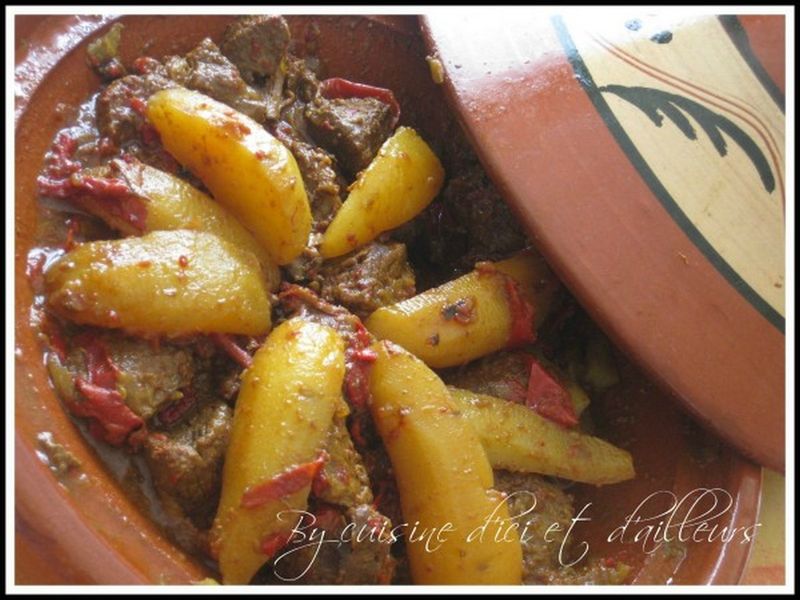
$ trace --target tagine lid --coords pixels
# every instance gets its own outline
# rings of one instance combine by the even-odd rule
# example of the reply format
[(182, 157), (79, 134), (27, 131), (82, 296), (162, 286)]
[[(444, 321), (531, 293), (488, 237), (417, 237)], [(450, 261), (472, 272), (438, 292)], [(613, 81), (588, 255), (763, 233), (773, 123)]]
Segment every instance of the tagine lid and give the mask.
[(682, 402), (703, 423), (758, 463), (782, 471), (785, 459), (785, 118), (785, 17), (778, 15), (664, 17), (570, 12), (559, 17), (531, 9), (434, 14), (421, 18), (434, 77), (440, 81), (490, 175), (563, 281), (612, 338)]

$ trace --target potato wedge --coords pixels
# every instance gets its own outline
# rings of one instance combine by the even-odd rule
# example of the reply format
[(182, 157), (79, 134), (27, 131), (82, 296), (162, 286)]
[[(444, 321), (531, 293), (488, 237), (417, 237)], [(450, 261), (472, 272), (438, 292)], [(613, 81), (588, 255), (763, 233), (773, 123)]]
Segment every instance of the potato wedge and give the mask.
[(635, 474), (631, 454), (601, 439), (562, 427), (544, 418), (525, 406), (489, 396), (452, 387), (448, 387), (452, 400), (462, 416), (477, 433), (493, 468), (544, 474), (596, 485), (616, 483), (633, 478)]
[[(532, 340), (534, 330), (546, 317), (559, 284), (542, 258), (529, 253), (522, 253), (509, 259), (495, 263), (482, 263), (476, 270), (445, 284), (393, 305), (378, 309), (366, 320), (365, 325), (376, 337), (393, 341), (419, 357), (430, 366), (440, 368), (459, 365), (499, 350)], [(528, 314), (521, 301), (533, 308), (533, 315)]]
[[(412, 526), (418, 522), (418, 530), (436, 531), (440, 537), (426, 546), (425, 540), (405, 538), (413, 581), (418, 584), (519, 584), (521, 580), (522, 559), (520, 542), (516, 530), (510, 528), (508, 509), (501, 495), (493, 491), (493, 474), (485, 452), (469, 423), (460, 417), (442, 381), (420, 360), (385, 340), (372, 346), (377, 355), (370, 374), (371, 411), (379, 432), (388, 452), (397, 481), (404, 520)], [(488, 522), (497, 516), (500, 522)]]
[(360, 173), (356, 181), (351, 187), (349, 195), (324, 234), (320, 246), (320, 253), (325, 259), (343, 255), (371, 241), (383, 232), (397, 227), (417, 216), (440, 191), (444, 177), (444, 170), (439, 160), (422, 138), (412, 128), (400, 127), (382, 146), (377, 155), (366, 169)]
[(214, 332), (259, 335), (267, 332), (271, 324), (269, 293), (257, 259), (251, 253), (210, 233), (180, 230), (152, 232), (144, 236), (84, 243), (60, 258), (44, 274), (49, 307), (60, 315), (77, 323), (113, 328), (124, 328), (149, 333), (181, 334)]
[[(329, 327), (293, 318), (277, 327), (254, 357), (253, 364), (244, 374), (235, 410), (230, 443), (226, 454), (220, 503), (212, 532), (212, 546), (217, 556), (224, 584), (246, 584), (261, 566), (271, 558), (265, 545), (290, 531), (297, 522), (298, 515), (291, 510), (305, 510), (311, 482), (307, 479), (285, 488), (279, 497), (266, 497), (255, 507), (246, 501), (262, 485), (288, 473), (298, 466), (314, 461), (322, 447), (340, 399), (345, 366), (344, 343), (337, 333)], [(277, 552), (280, 544), (271, 546)]]
[(187, 182), (180, 178), (137, 161), (113, 161), (120, 174), (135, 193), (146, 202), (146, 231), (185, 229), (208, 232), (239, 246), (253, 253), (261, 264), (271, 290), (276, 290), (280, 284), (280, 271), (266, 250), (240, 222), (223, 206)]
[(311, 226), (311, 212), (300, 172), (292, 154), (257, 122), (225, 105), (197, 92), (179, 88), (158, 91), (147, 102), (147, 116), (160, 135), (165, 148), (180, 162), (200, 178), (216, 200), (228, 208), (255, 237), (278, 265), (286, 264), (298, 256), (306, 246)]

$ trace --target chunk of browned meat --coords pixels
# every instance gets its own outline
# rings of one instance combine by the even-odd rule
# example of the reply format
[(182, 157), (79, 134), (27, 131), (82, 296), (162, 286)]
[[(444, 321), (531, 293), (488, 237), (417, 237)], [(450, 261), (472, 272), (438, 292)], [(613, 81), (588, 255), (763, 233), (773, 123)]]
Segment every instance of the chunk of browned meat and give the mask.
[[(114, 332), (91, 335), (91, 344), (103, 349), (115, 374), (115, 387), (121, 394), (128, 407), (138, 416), (145, 420), (149, 420), (167, 405), (182, 398), (185, 390), (192, 383), (198, 366), (195, 358), (189, 350), (165, 344), (153, 345), (140, 338), (130, 337)], [(87, 350), (89, 337), (84, 335), (74, 339), (64, 363), (50, 366), (64, 370), (53, 379), (63, 397), (73, 399), (75, 393), (74, 382), (79, 377), (90, 381)]]
[(389, 584), (394, 572), (395, 562), (390, 553), (391, 545), (388, 533), (391, 529), (391, 523), (368, 503), (342, 511), (327, 506), (317, 510), (313, 521), (308, 521), (303, 525), (316, 530), (317, 540), (324, 531), (325, 542), (320, 545), (297, 541), (286, 546), (275, 558), (271, 580), (275, 583), (299, 583), (309, 585), (352, 585)]
[(456, 387), (518, 403), (525, 403), (528, 383), (532, 361), (532, 355), (522, 351), (509, 351), (496, 353), (462, 367), (444, 372), (443, 377), (445, 382)]
[(223, 54), (237, 66), (243, 78), (249, 83), (253, 83), (258, 79), (270, 78), (277, 70), (288, 49), (291, 38), (288, 25), (283, 17), (276, 15), (256, 15), (238, 19), (226, 28), (220, 48)]
[(579, 534), (575, 533), (565, 540), (574, 515), (573, 498), (555, 481), (536, 474), (514, 473), (502, 470), (494, 471), (495, 489), (509, 495), (507, 502), (511, 518), (519, 517), (520, 530), (526, 533), (521, 539), (523, 559), (523, 584), (574, 585), (599, 584), (618, 585), (623, 583), (631, 570), (623, 562), (585, 559), (572, 566), (582, 551), (572, 543), (574, 539), (580, 539)]
[(335, 156), (340, 166), (350, 175), (354, 175), (368, 166), (383, 143), (391, 133), (394, 115), (389, 105), (374, 98), (366, 98), (326, 99), (319, 97), (306, 107), (305, 114), (308, 131), (316, 142)]
[(96, 104), (96, 122), (101, 135), (113, 141), (116, 146), (121, 148), (132, 142), (139, 142), (145, 122), (144, 112), (148, 98), (157, 91), (177, 86), (161, 68), (157, 70), (143, 75), (128, 75), (112, 82), (99, 95)]
[(342, 204), (341, 193), (346, 183), (336, 169), (334, 159), (329, 153), (315, 145), (305, 142), (301, 137), (288, 123), (282, 122), (275, 129), (276, 137), (290, 150), (296, 161), (301, 173), (306, 191), (310, 201), (315, 230), (324, 231)]
[(422, 215), (393, 234), (395, 238), (406, 242), (409, 246), (413, 262), (425, 265), (439, 275), (429, 283), (436, 285), (472, 269), (477, 261), (502, 259), (528, 245), (524, 231), (476, 159), (474, 163), (461, 174), (448, 180), (442, 193), (426, 210)]
[[(495, 489), (509, 495), (507, 502), (511, 518), (524, 514), (520, 522), (521, 527), (527, 527), (526, 539), (522, 540), (523, 560), (523, 580), (527, 583), (548, 583), (555, 572), (560, 571), (559, 552), (573, 515), (573, 499), (559, 487), (540, 476), (532, 474), (514, 473), (507, 471), (495, 471)], [(553, 528), (546, 541), (545, 534), (549, 528), (557, 523), (561, 528)]]
[(408, 261), (405, 244), (399, 243), (382, 243), (374, 242), (349, 255), (323, 263), (317, 277), (320, 284), (320, 294), (323, 299), (343, 305), (363, 319), (379, 307), (390, 305), (413, 296), (415, 292), (415, 275)]
[(369, 504), (374, 500), (369, 484), (369, 480), (361, 457), (356, 450), (343, 418), (335, 417), (324, 446), (327, 457), (315, 481), (313, 492), (316, 498), (330, 504), (346, 507), (352, 507), (362, 504)]
[(184, 56), (173, 56), (165, 59), (164, 66), (169, 77), (181, 85), (209, 96), (262, 123), (266, 120), (267, 105), (263, 95), (251, 87), (245, 82), (236, 66), (222, 54), (214, 42), (207, 37), (196, 47)]
[(225, 451), (228, 445), (232, 418), (231, 409), (222, 401), (213, 401), (202, 406), (184, 423), (174, 429), (150, 434), (145, 443), (146, 457), (153, 476), (154, 483), (160, 495), (175, 501), (191, 520), (201, 528), (210, 527), (218, 502)]

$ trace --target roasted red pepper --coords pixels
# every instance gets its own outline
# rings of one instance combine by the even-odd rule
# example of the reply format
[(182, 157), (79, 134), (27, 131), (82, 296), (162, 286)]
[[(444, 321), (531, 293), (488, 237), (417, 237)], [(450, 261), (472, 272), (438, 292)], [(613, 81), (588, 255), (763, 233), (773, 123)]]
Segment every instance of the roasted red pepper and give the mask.
[(294, 466), (266, 481), (249, 488), (244, 492), (240, 504), (242, 508), (256, 508), (268, 502), (281, 499), (310, 485), (328, 456), (323, 452), (313, 461)]
[(400, 117), (400, 107), (392, 91), (388, 89), (350, 81), (342, 78), (330, 78), (321, 82), (319, 89), (322, 96), (327, 99), (346, 98), (374, 98), (389, 105), (393, 113), (392, 130), (397, 124)]
[(143, 427), (144, 423), (124, 402), (119, 392), (87, 382), (79, 376), (76, 380), (76, 386), (86, 400), (82, 402), (69, 402), (68, 407), (75, 416), (93, 418), (96, 424), (91, 427), (92, 433), (111, 445), (122, 445), (134, 431)]
[(93, 419), (90, 423), (90, 431), (98, 438), (112, 445), (121, 445), (127, 441), (134, 448), (143, 441), (143, 436), (133, 434), (144, 429), (144, 421), (129, 408), (116, 388), (118, 370), (111, 360), (103, 343), (92, 334), (83, 334), (76, 339), (76, 343), (84, 349), (89, 380), (77, 376), (75, 383), (78, 390), (84, 397), (84, 401), (67, 401), (68, 408), (74, 415)]
[(181, 419), (197, 402), (197, 398), (193, 388), (191, 386), (181, 389), (183, 397), (171, 403), (165, 408), (158, 412), (157, 418), (160, 423), (169, 427)]
[(579, 422), (568, 391), (563, 384), (537, 362), (532, 361), (527, 393), (526, 405), (542, 416), (565, 427), (573, 427)]
[(535, 326), (535, 316), (533, 306), (524, 298), (520, 292), (518, 282), (512, 277), (505, 275), (505, 281), (504, 285), (512, 320), (509, 338), (507, 346), (509, 348), (517, 347), (535, 341), (536, 337)]
[(217, 346), (224, 351), (238, 364), (244, 368), (249, 368), (252, 364), (252, 358), (250, 354), (238, 345), (234, 339), (228, 334), (214, 333), (209, 335)]
[(368, 405), (370, 395), (369, 388), (369, 365), (376, 360), (377, 356), (369, 347), (372, 338), (360, 320), (355, 323), (353, 334), (347, 337), (348, 345), (345, 352), (346, 364), (346, 370), (344, 382), (345, 390), (352, 405), (356, 407), (364, 407)]
[(271, 558), (290, 541), (292, 535), (292, 531), (287, 531), (285, 532), (279, 532), (268, 535), (261, 540), (260, 547), (261, 552), (270, 558)]
[(82, 168), (81, 163), (72, 159), (73, 154), (77, 148), (77, 141), (62, 131), (57, 137), (46, 157), (46, 163), (43, 174), (37, 178), (37, 184), (40, 195), (58, 198), (65, 198), (70, 196), (72, 192), (69, 182), (70, 176)]

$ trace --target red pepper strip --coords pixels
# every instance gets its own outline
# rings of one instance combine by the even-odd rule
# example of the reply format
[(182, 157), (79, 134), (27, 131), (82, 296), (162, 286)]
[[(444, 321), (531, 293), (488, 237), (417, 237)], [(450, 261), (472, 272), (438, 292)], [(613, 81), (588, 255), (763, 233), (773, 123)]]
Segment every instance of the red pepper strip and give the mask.
[(213, 333), (210, 336), (212, 340), (218, 347), (224, 351), (238, 364), (244, 368), (249, 368), (252, 364), (252, 358), (249, 353), (239, 346), (229, 334)]
[(135, 111), (139, 115), (144, 117), (146, 114), (147, 106), (146, 102), (142, 99), (138, 97), (133, 97), (130, 101), (130, 105), (131, 109)]
[(521, 295), (518, 282), (513, 278), (505, 274), (505, 289), (512, 321), (510, 331), (507, 347), (512, 348), (520, 346), (535, 341), (536, 335), (534, 324), (534, 307)]
[(77, 141), (63, 132), (58, 135), (51, 148), (46, 159), (46, 166), (43, 174), (37, 178), (38, 191), (40, 195), (61, 198), (65, 198), (71, 195), (69, 180), (70, 176), (80, 170), (82, 166), (80, 162), (72, 160), (72, 156), (77, 148)]
[(197, 398), (193, 388), (190, 386), (180, 390), (183, 394), (182, 398), (170, 404), (159, 412), (157, 416), (159, 422), (167, 426), (170, 426), (182, 418), (196, 402)]
[(140, 57), (135, 59), (132, 66), (134, 71), (140, 75), (144, 75), (154, 71), (161, 65), (156, 59), (149, 57)]
[(270, 534), (263, 538), (260, 544), (260, 551), (267, 556), (271, 558), (288, 543), (292, 536), (292, 530), (285, 532), (281, 532)]
[(291, 467), (285, 471), (266, 481), (246, 489), (239, 504), (243, 508), (256, 508), (268, 502), (281, 499), (310, 485), (327, 457), (326, 453), (322, 453), (315, 460)]
[(392, 91), (388, 89), (350, 81), (342, 78), (330, 78), (321, 82), (319, 88), (320, 92), (323, 97), (328, 99), (343, 98), (374, 98), (389, 105), (393, 113), (392, 130), (397, 124), (401, 115), (400, 107)]
[(80, 417), (88, 417), (96, 419), (97, 424), (91, 427), (92, 432), (106, 442), (113, 445), (122, 445), (127, 439), (130, 434), (144, 425), (143, 420), (134, 413), (130, 409), (124, 402), (120, 393), (88, 382), (79, 376), (76, 380), (76, 386), (82, 395), (87, 399), (83, 402), (69, 402), (68, 407), (73, 414)]
[(565, 427), (574, 427), (578, 422), (569, 393), (566, 389), (554, 376), (549, 373), (535, 360), (532, 364), (528, 386), (526, 405), (542, 416)]
[(107, 350), (103, 342), (93, 335), (87, 333), (77, 337), (75, 342), (84, 349), (86, 356), (86, 364), (90, 383), (96, 386), (107, 388), (114, 389), (117, 381), (118, 370), (109, 357)]
[(144, 232), (146, 227), (147, 209), (145, 203), (122, 179), (91, 176), (78, 173), (70, 178), (70, 184), (72, 188), (72, 196), (75, 202), (94, 214), (101, 215), (105, 213), (117, 218), (130, 225), (139, 232)]
[(376, 360), (377, 354), (368, 348), (371, 342), (371, 336), (361, 321), (357, 321), (352, 335), (348, 335), (348, 345), (345, 352), (346, 362), (346, 370), (344, 384), (347, 395), (353, 407), (366, 407), (370, 398), (368, 373), (370, 364)]
[(59, 325), (50, 317), (46, 316), (42, 324), (41, 329), (42, 333), (46, 336), (49, 347), (56, 355), (61, 363), (63, 364), (67, 357), (67, 345)]

